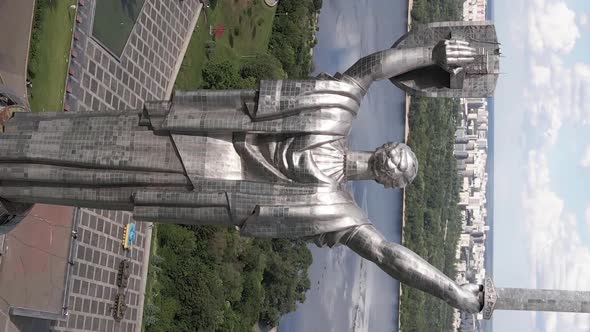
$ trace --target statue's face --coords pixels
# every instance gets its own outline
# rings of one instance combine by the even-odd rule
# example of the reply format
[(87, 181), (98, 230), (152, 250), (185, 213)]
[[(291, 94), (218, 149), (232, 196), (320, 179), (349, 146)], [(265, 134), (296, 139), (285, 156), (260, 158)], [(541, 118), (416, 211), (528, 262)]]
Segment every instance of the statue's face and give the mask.
[(402, 143), (387, 143), (376, 150), (373, 156), (371, 166), (374, 173), (376, 181), (388, 188), (393, 187), (403, 188), (413, 181), (417, 174), (418, 170), (418, 162), (415, 155), (408, 146)]

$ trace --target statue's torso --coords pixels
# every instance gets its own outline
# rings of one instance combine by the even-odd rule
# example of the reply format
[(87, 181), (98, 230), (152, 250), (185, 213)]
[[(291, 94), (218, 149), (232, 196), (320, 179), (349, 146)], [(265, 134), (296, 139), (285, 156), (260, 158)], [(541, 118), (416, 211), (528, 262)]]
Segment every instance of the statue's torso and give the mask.
[(236, 138), (232, 133), (203, 136), (174, 136), (176, 142), (183, 146), (191, 146), (193, 159), (200, 159), (199, 164), (192, 160), (182, 162), (186, 165), (203, 165), (203, 167), (188, 167), (187, 171), (192, 178), (234, 180), (239, 180), (288, 184), (304, 184), (326, 186), (334, 186), (344, 181), (346, 141), (344, 137), (337, 137), (317, 135), (280, 138), (268, 135), (244, 135), (240, 138)]
[[(137, 220), (151, 220), (198, 224), (242, 225), (243, 234), (251, 236), (290, 237), (303, 237), (342, 230), (367, 222), (349, 195), (337, 189), (344, 180), (345, 141), (360, 102), (349, 84), (338, 82), (290, 82), (274, 89), (276, 99), (258, 114), (249, 114), (243, 101), (262, 98), (268, 101), (270, 90), (259, 93), (203, 91), (177, 103), (154, 103), (140, 114), (116, 112), (25, 115), (12, 119), (4, 135), (0, 153), (12, 162), (35, 163), (6, 168), (8, 173), (20, 175), (27, 187), (4, 188), (4, 195), (10, 199), (26, 197), (42, 202), (132, 210)], [(137, 199), (143, 195), (171, 195), (177, 198), (165, 203), (160, 199), (142, 202)], [(259, 214), (255, 219), (249, 218), (258, 206)], [(211, 201), (210, 195), (221, 195), (222, 199)], [(352, 89), (343, 99), (341, 89)], [(201, 198), (193, 201), (192, 194), (204, 194)], [(54, 185), (39, 187), (36, 182)]]

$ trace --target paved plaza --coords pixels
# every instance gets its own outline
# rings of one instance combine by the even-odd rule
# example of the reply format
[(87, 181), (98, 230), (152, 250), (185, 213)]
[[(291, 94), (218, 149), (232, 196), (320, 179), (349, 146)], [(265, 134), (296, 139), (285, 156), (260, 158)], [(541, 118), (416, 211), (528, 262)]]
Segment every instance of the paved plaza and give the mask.
[[(137, 232), (136, 243), (129, 255), (121, 246), (121, 239), (125, 225), (131, 221), (130, 214), (121, 212), (98, 210), (79, 209), (73, 220), (77, 230), (77, 244), (74, 255), (75, 259), (75, 265), (70, 284), (70, 293), (68, 307), (68, 320), (55, 324), (54, 330), (59, 331), (134, 331), (141, 312), (138, 303), (139, 294), (143, 291), (140, 287), (141, 283), (141, 268), (145, 263), (143, 251), (147, 239), (144, 235), (148, 224), (138, 223), (136, 228)], [(131, 259), (131, 275), (128, 286), (125, 290), (128, 308), (125, 317), (121, 322), (117, 322), (113, 319), (111, 310), (116, 294), (120, 291), (116, 284), (116, 280), (119, 263), (125, 259)]]
[(26, 89), (25, 85), (27, 61), (29, 48), (29, 39), (33, 15), (34, 0), (0, 0), (0, 84), (3, 83), (16, 93), (19, 98), (26, 100)]
[[(180, 63), (195, 26), (201, 6), (198, 0), (172, 1), (146, 0), (121, 56), (117, 57), (91, 36), (95, 1), (79, 0), (64, 107), (65, 111), (93, 111), (141, 109), (144, 100), (160, 100), (169, 98)], [(78, 209), (74, 220), (77, 237), (75, 249), (75, 261), (67, 301), (68, 319), (54, 324), (53, 331), (136, 331), (140, 330), (150, 237), (148, 223), (137, 223), (136, 243), (131, 252), (131, 275), (125, 292), (128, 309), (124, 318), (119, 323), (113, 319), (112, 308), (118, 289), (115, 281), (119, 264), (128, 254), (120, 247), (124, 226), (132, 221), (130, 213), (85, 209)]]
[(68, 207), (37, 204), (24, 220), (1, 241), (3, 251), (0, 263), (0, 331), (44, 331), (40, 329), (32, 329), (33, 324), (43, 323), (47, 326), (49, 322), (37, 321), (22, 317), (9, 316), (10, 307), (28, 308), (52, 314), (58, 318), (63, 313), (65, 286), (72, 271), (70, 263), (72, 246), (71, 238), (72, 218), (72, 208)]

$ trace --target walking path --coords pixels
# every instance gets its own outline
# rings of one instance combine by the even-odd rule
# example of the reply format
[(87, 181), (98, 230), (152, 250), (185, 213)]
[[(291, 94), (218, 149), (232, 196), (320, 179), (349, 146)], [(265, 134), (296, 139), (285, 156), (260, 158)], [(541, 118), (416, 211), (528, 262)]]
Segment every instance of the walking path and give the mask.
[(5, 85), (17, 93), (17, 95), (26, 101), (26, 83), (27, 63), (29, 48), (30, 35), (33, 17), (35, 0), (0, 0), (0, 32), (0, 46), (0, 76)]
[(270, 7), (274, 7), (275, 6), (278, 4), (279, 0), (265, 0), (265, 4)]

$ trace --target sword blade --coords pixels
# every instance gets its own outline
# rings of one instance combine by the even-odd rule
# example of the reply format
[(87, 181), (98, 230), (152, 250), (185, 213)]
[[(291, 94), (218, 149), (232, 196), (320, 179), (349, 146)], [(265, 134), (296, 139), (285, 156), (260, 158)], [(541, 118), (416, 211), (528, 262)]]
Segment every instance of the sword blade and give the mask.
[(514, 310), (537, 311), (569, 312), (576, 313), (590, 313), (590, 292), (586, 291), (547, 290), (541, 289), (502, 288), (501, 288), (496, 288), (497, 296), (497, 301), (495, 305), (495, 310)]

